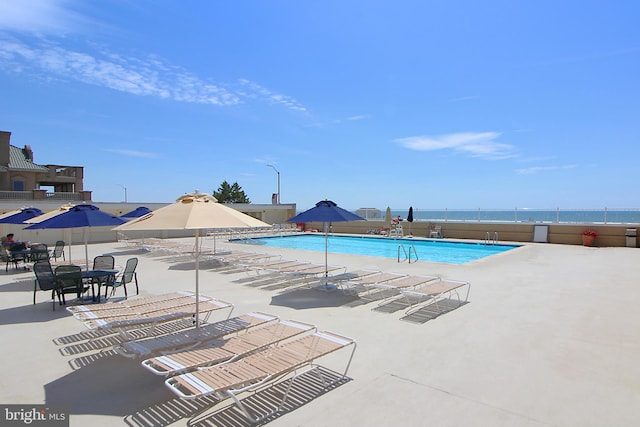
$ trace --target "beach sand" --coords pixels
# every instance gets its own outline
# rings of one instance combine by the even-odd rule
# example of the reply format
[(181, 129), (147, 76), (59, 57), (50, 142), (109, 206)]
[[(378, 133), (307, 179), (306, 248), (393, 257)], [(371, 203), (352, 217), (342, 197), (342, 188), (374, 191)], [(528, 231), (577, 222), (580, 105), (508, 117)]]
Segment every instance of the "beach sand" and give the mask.
[[(234, 315), (257, 310), (304, 322), (354, 338), (358, 345), (347, 377), (322, 395), (315, 377), (304, 374), (292, 390), (292, 403), (268, 421), (271, 426), (391, 426), (426, 425), (449, 426), (610, 426), (636, 425), (640, 400), (640, 285), (640, 250), (632, 248), (601, 248), (529, 243), (520, 248), (464, 265), (449, 265), (421, 261), (409, 264), (382, 258), (329, 254), (329, 263), (343, 265), (350, 270), (368, 268), (391, 272), (439, 276), (471, 282), (469, 302), (434, 318), (425, 309), (405, 319), (404, 310), (381, 312), (376, 304), (333, 292), (302, 288), (296, 290), (279, 288), (262, 276), (258, 280), (244, 272), (218, 269), (212, 261), (201, 263), (200, 293), (234, 303)], [(212, 400), (197, 402), (181, 401), (164, 386), (163, 379), (142, 368), (139, 362), (113, 354), (108, 339), (99, 339), (87, 346), (86, 341), (55, 343), (63, 337), (86, 336), (87, 329), (59, 305), (54, 312), (47, 292), (39, 291), (33, 306), (33, 272), (9, 270), (0, 274), (0, 335), (3, 344), (0, 404), (58, 404), (70, 409), (70, 426), (165, 425), (248, 425), (230, 405), (232, 400), (211, 407)], [(130, 255), (139, 257), (138, 273), (142, 295), (194, 289), (195, 277), (193, 259), (144, 253), (121, 243), (89, 245), (90, 257), (111, 252), (122, 267)], [(324, 263), (324, 253), (250, 246), (249, 250), (277, 253), (287, 258)], [(344, 367), (349, 351), (341, 352), (319, 362), (332, 370)], [(246, 399), (250, 406), (284, 390), (282, 383)], [(246, 245), (223, 244), (227, 248), (247, 249)]]

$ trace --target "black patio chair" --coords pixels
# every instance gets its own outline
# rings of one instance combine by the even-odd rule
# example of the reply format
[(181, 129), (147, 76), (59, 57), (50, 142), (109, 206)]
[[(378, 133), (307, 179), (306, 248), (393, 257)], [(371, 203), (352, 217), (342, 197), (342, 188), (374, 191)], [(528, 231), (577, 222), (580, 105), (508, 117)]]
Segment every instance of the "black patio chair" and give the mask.
[(8, 272), (8, 268), (10, 264), (13, 264), (16, 269), (18, 268), (18, 260), (13, 257), (6, 249), (4, 246), (0, 245), (0, 260), (5, 263), (6, 263), (6, 269), (5, 267), (6, 272)]
[(54, 271), (56, 282), (56, 292), (62, 305), (66, 304), (65, 294), (75, 294), (77, 298), (81, 298), (82, 296), (90, 287), (83, 284), (81, 267), (76, 265), (61, 265), (56, 267)]
[[(111, 255), (99, 255), (94, 258), (93, 265), (93, 270), (115, 270), (115, 258)], [(100, 298), (101, 286), (109, 283), (114, 281), (114, 276), (106, 277), (102, 276), (91, 279), (91, 284), (92, 290), (94, 297)], [(98, 284), (98, 291), (99, 292), (95, 293), (94, 285)]]
[(49, 253), (47, 245), (42, 243), (38, 243), (30, 245), (30, 250), (31, 252), (29, 256), (29, 261), (34, 263), (40, 261), (49, 260)]
[[(35, 274), (34, 287), (33, 303), (36, 304), (36, 295), (38, 288), (43, 291), (51, 291), (51, 297), (53, 304), (53, 310), (55, 310), (55, 298), (57, 294), (57, 281), (53, 270), (48, 260), (45, 260), (34, 263), (33, 270)], [(59, 295), (58, 298), (61, 303)]]
[(66, 261), (64, 252), (65, 242), (61, 240), (57, 240), (54, 248), (51, 253), (50, 257), (54, 259), (54, 262), (57, 262), (58, 258), (62, 257), (62, 259)]
[(28, 268), (26, 264), (30, 259), (30, 251), (27, 247), (27, 244), (24, 242), (16, 242), (11, 244), (11, 246), (7, 249), (17, 269), (18, 267), (18, 263), (22, 261), (23, 265), (22, 268), (26, 270)]
[(124, 288), (125, 298), (129, 297), (128, 296), (127, 289), (126, 285), (132, 282), (135, 283), (136, 289), (136, 295), (140, 294), (139, 293), (139, 289), (137, 276), (136, 269), (138, 262), (138, 258), (134, 257), (127, 260), (124, 270), (114, 280), (105, 282), (105, 298), (107, 298), (108, 290), (110, 286), (112, 289), (111, 296), (115, 295), (116, 288), (121, 286)]

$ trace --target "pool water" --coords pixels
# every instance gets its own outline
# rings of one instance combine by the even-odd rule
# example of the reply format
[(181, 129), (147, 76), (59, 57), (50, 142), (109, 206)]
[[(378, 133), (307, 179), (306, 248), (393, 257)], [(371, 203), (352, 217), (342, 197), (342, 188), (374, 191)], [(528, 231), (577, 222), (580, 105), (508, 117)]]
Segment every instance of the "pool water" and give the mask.
[[(401, 259), (406, 259), (405, 254), (411, 250), (411, 260), (415, 259), (415, 253), (421, 261), (439, 262), (453, 264), (462, 264), (519, 247), (519, 245), (474, 243), (425, 240), (390, 238), (382, 238), (359, 236), (342, 236), (330, 235), (328, 248), (329, 252), (358, 255), (383, 257), (397, 259), (400, 245)], [(278, 236), (250, 239), (250, 243), (264, 246), (317, 251), (325, 252), (325, 234), (303, 234), (305, 235)]]

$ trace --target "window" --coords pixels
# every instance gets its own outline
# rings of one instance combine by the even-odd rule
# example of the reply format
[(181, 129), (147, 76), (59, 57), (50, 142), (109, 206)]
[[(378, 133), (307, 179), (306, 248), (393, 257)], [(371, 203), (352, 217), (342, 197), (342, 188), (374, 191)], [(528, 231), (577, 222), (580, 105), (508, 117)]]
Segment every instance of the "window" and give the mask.
[(14, 180), (13, 183), (13, 191), (25, 191), (25, 182), (22, 180)]

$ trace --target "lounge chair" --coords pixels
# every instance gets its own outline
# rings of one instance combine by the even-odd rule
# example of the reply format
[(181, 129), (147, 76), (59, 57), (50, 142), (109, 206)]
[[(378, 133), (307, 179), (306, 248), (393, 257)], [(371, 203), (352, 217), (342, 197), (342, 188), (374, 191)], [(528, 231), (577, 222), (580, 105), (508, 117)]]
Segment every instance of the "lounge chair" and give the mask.
[[(158, 325), (177, 320), (191, 318), (194, 324), (196, 323), (196, 303), (186, 305), (182, 305), (175, 307), (156, 309), (149, 307), (145, 310), (132, 315), (126, 315), (114, 317), (108, 317), (84, 321), (84, 325), (91, 330), (112, 330), (120, 333), (124, 339), (130, 339), (129, 330), (145, 328), (152, 333), (153, 333)], [(233, 305), (223, 301), (206, 298), (202, 298), (198, 303), (199, 315), (204, 317), (201, 321), (206, 322), (212, 313), (224, 309), (230, 309), (228, 317), (233, 310)]]
[(301, 278), (306, 282), (322, 274), (335, 272), (341, 270), (343, 271), (347, 268), (343, 266), (317, 264), (306, 262), (291, 262), (293, 263), (279, 264), (264, 270), (280, 274), (285, 280), (291, 280)]
[(291, 339), (307, 332), (316, 331), (316, 326), (293, 321), (282, 320), (276, 323), (266, 326), (223, 340), (212, 341), (205, 347), (151, 358), (143, 361), (141, 365), (157, 375), (168, 376), (222, 363), (227, 363), (244, 356)]
[[(441, 312), (438, 302), (446, 298), (451, 298), (455, 296), (459, 304), (468, 300), (470, 289), (470, 283), (466, 281), (448, 280), (441, 279), (435, 282), (430, 282), (423, 286), (416, 289), (409, 289), (401, 290), (401, 293), (409, 306), (406, 312), (407, 316), (429, 305), (434, 304), (437, 310)], [(459, 289), (466, 286), (467, 288), (463, 301), (460, 296)]]
[[(90, 306), (79, 306), (84, 308), (80, 310), (70, 310), (76, 319), (84, 321), (89, 320), (113, 318), (124, 316), (135, 316), (141, 314), (167, 308), (174, 308), (189, 305), (194, 303), (196, 298), (194, 294), (185, 294), (180, 297), (158, 300), (151, 303), (130, 306), (117, 304), (113, 304), (96, 305), (95, 309)], [(200, 295), (200, 301), (210, 300), (211, 298)]]
[(84, 312), (93, 312), (105, 310), (109, 310), (120, 307), (120, 308), (125, 307), (130, 308), (137, 307), (169, 300), (182, 298), (195, 295), (193, 292), (181, 291), (161, 294), (142, 297), (138, 297), (116, 302), (109, 302), (105, 304), (80, 305), (67, 307), (66, 309), (73, 314)]
[[(243, 392), (255, 391), (293, 373), (292, 382), (305, 372), (298, 372), (301, 368), (309, 367), (306, 371), (313, 369), (314, 363), (317, 359), (352, 345), (353, 349), (340, 379), (345, 379), (357, 344), (352, 339), (329, 332), (317, 332), (276, 347), (269, 348), (232, 362), (214, 366), (168, 378), (165, 383), (169, 389), (183, 399), (194, 399), (206, 396), (212, 395), (221, 400), (231, 397), (245, 417), (253, 422), (257, 422), (280, 410), (289, 396), (286, 392), (279, 404), (271, 413), (259, 418), (253, 417), (238, 397)], [(327, 382), (324, 388), (330, 388), (333, 383)], [(322, 371), (318, 371), (318, 375), (322, 375)]]
[(206, 255), (207, 258), (214, 259), (219, 261), (223, 263), (233, 264), (238, 263), (245, 263), (257, 261), (262, 261), (273, 258), (280, 257), (279, 255), (274, 255), (270, 254), (262, 253), (239, 251), (223, 251), (221, 252), (211, 253)]
[(311, 288), (311, 284), (318, 280), (322, 281), (326, 275), (335, 273), (339, 271), (345, 272), (347, 267), (343, 266), (318, 264), (309, 264), (309, 265), (290, 271), (284, 271), (282, 272), (288, 280), (293, 281), (298, 279), (302, 279), (304, 285)]
[(285, 267), (294, 266), (299, 266), (303, 264), (309, 264), (300, 261), (294, 260), (286, 260), (271, 261), (257, 262), (239, 262), (238, 265), (242, 267), (248, 271), (253, 271), (257, 274), (260, 274), (262, 272), (277, 272), (277, 270)]
[(438, 225), (434, 225), (429, 232), (429, 236), (427, 237), (434, 238), (443, 238), (442, 230), (442, 226)]
[(284, 267), (280, 269), (276, 269), (276, 271), (284, 273), (289, 273), (301, 275), (313, 275), (328, 273), (333, 273), (339, 270), (344, 270), (343, 271), (347, 268), (343, 266), (331, 265), (317, 264), (309, 263), (305, 263), (300, 265)]
[(380, 286), (401, 278), (409, 276), (406, 274), (380, 272), (382, 273), (368, 275), (343, 282), (344, 290), (353, 295), (363, 296), (369, 293), (374, 289), (374, 285)]
[(381, 270), (370, 270), (365, 269), (361, 270), (355, 270), (320, 278), (320, 284), (327, 289), (338, 289), (347, 294), (357, 293), (351, 283), (355, 282), (367, 276), (381, 274)]
[(402, 290), (417, 288), (416, 287), (441, 279), (437, 276), (410, 275), (387, 281), (377, 282), (364, 286), (371, 289), (379, 289), (385, 296), (382, 301), (398, 294)]
[(277, 321), (279, 317), (268, 314), (257, 312), (253, 312), (208, 324), (202, 325), (198, 328), (189, 328), (178, 332), (156, 337), (122, 343), (114, 346), (114, 350), (120, 355), (131, 358), (150, 357), (155, 355), (195, 348), (205, 345), (211, 341), (216, 340), (235, 333), (245, 332), (268, 324)]

